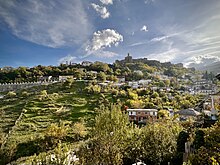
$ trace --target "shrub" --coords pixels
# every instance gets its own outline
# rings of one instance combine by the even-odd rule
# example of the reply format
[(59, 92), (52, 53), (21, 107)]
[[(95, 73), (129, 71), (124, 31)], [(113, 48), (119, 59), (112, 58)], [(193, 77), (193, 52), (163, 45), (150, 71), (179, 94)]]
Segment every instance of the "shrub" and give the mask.
[(26, 97), (30, 95), (29, 94), (27, 91), (23, 91), (21, 94), (22, 97)]
[(6, 96), (8, 98), (12, 98), (16, 97), (16, 93), (12, 91), (11, 91), (7, 93)]

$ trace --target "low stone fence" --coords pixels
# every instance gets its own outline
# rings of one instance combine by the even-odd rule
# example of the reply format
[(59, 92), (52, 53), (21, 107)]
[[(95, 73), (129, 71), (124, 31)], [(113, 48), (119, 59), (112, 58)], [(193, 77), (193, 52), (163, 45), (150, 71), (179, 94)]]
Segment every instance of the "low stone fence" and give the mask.
[(27, 82), (23, 83), (10, 83), (0, 84), (0, 92), (4, 92), (17, 90), (22, 89), (33, 87), (35, 86), (46, 85), (54, 83), (55, 82)]

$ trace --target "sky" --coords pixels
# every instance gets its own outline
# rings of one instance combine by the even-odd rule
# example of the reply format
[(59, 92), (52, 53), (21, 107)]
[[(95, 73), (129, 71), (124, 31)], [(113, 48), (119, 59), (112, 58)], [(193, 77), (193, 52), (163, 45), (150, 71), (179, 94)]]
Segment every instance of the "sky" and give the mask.
[(71, 61), (77, 63), (84, 61), (100, 61), (109, 63), (113, 63), (116, 59), (124, 59), (128, 52), (135, 58), (145, 58), (157, 60), (163, 62), (182, 63), (186, 66), (201, 65), (209, 64), (220, 61), (220, 0), (61, 0), (0, 0), (0, 67), (9, 66), (15, 67), (24, 66), (30, 67), (40, 65), (58, 65), (67, 61)]

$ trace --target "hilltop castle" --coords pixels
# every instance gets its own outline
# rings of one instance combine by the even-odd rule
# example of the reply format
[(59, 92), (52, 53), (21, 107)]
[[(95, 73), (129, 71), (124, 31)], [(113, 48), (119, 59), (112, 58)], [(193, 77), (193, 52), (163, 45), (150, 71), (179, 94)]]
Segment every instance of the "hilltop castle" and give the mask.
[[(116, 60), (115, 63), (121, 65), (126, 65), (128, 63), (142, 63), (146, 64), (150, 66), (156, 66), (158, 67), (163, 66), (167, 67), (168, 66), (172, 66), (171, 62), (168, 62), (162, 63), (156, 60), (148, 60), (147, 58), (143, 58), (133, 59), (131, 55), (128, 52), (128, 55), (122, 60)], [(174, 64), (174, 65), (179, 67), (183, 67), (183, 64), (181, 63), (177, 63), (179, 64)]]

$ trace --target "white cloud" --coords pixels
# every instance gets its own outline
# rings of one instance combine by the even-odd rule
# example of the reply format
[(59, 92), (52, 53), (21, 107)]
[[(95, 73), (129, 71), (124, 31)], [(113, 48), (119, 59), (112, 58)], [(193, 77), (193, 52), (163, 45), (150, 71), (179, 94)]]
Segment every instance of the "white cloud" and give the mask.
[(129, 47), (137, 46), (142, 45), (147, 43), (149, 42), (144, 41), (142, 42), (137, 42), (129, 45)]
[(154, 60), (157, 60), (163, 62), (173, 62), (175, 59), (181, 52), (179, 49), (175, 48), (172, 48), (164, 52), (157, 53), (153, 53), (147, 56), (147, 58)]
[(147, 4), (155, 2), (155, 0), (145, 0), (144, 3)]
[(105, 5), (113, 4), (113, 0), (101, 0), (99, 1)]
[(89, 35), (92, 30), (92, 25), (89, 20), (81, 0), (66, 0), (65, 2), (61, 1), (46, 1), (42, 0), (34, 1), (16, 1), (8, 0), (0, 3), (0, 16), (3, 20), (8, 26), (11, 30), (13, 34), (19, 38), (41, 45), (52, 47), (72, 46), (74, 44), (80, 44), (87, 40)]
[(173, 32), (175, 33), (170, 33), (167, 35), (159, 36), (151, 39), (152, 42), (158, 42), (166, 40), (176, 36), (180, 36), (183, 32)]
[(110, 14), (107, 9), (106, 7), (100, 6), (96, 4), (92, 3), (91, 5), (96, 11), (103, 19), (109, 18)]
[(93, 37), (91, 41), (87, 47), (86, 50), (87, 52), (91, 52), (96, 51), (102, 49), (104, 49), (106, 47), (111, 47), (113, 45), (118, 46), (116, 45), (120, 44), (118, 43), (123, 41), (123, 36), (116, 31), (112, 29), (105, 29), (105, 30), (94, 32)]
[(62, 58), (61, 58), (58, 60), (59, 64), (63, 63), (61, 64), (68, 62), (68, 63), (71, 62), (76, 62), (75, 59), (76, 61), (76, 57), (73, 56), (69, 54), (69, 55), (66, 56)]
[(160, 37), (156, 37), (150, 40), (153, 42), (157, 42), (162, 41), (170, 37), (168, 36), (164, 36)]
[(118, 54), (114, 52), (109, 51), (97, 50), (99, 51), (95, 51), (94, 54), (96, 56), (103, 58), (111, 58), (117, 56), (118, 56)]
[(142, 31), (147, 32), (148, 30), (147, 26), (145, 25), (139, 30)]
[(209, 55), (201, 55), (199, 56), (194, 56), (187, 59), (186, 58), (187, 63), (186, 61), (185, 66), (190, 67), (194, 67), (199, 69), (200, 68), (207, 66), (214, 64), (212, 63), (220, 62), (220, 57)]

